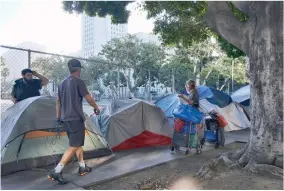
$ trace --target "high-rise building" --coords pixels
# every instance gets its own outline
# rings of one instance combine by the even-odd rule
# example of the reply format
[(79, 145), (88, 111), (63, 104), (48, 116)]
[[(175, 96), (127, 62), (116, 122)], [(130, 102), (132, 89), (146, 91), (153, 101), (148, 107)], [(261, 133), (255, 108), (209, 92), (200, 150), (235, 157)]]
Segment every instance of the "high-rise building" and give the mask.
[(128, 30), (128, 25), (126, 24), (120, 24), (116, 25), (111, 23), (111, 17), (109, 16), (104, 17), (106, 18), (94, 17), (90, 17), (85, 14), (83, 14), (82, 19), (82, 49), (83, 55), (86, 59), (87, 58), (91, 56), (96, 56), (102, 50), (102, 46), (106, 44), (109, 41), (114, 38), (118, 38), (122, 37), (127, 34)]

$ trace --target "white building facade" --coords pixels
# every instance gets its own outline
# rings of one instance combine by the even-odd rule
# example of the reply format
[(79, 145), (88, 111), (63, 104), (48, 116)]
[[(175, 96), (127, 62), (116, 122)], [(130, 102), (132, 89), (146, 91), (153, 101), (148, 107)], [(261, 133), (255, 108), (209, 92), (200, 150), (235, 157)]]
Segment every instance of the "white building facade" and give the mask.
[(82, 19), (82, 51), (84, 58), (87, 58), (93, 56), (97, 56), (100, 52), (102, 50), (102, 46), (106, 44), (112, 39), (115, 38), (120, 38), (126, 35), (128, 31), (128, 24), (120, 24), (116, 25), (111, 23), (111, 18), (112, 17), (108, 16), (104, 18), (96, 17), (90, 17), (85, 14), (83, 14)]
[(136, 33), (132, 35), (134, 36), (140, 40), (145, 43), (153, 43), (159, 46), (161, 45), (161, 41), (159, 40), (159, 36), (157, 35), (149, 34), (142, 32), (138, 32), (140, 33)]

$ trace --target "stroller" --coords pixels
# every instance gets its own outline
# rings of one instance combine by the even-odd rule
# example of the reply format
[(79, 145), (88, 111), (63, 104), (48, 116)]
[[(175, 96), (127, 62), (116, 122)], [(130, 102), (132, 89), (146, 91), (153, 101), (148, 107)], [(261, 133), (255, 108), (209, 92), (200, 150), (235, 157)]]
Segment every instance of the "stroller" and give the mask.
[(206, 131), (205, 129), (204, 137), (201, 141), (201, 144), (204, 145), (206, 140), (207, 141), (215, 144), (215, 147), (216, 149), (220, 147), (220, 145), (224, 146), (225, 142), (224, 133), (224, 128), (222, 127), (220, 127), (219, 121), (218, 117), (219, 119), (218, 113), (213, 110), (214, 111), (212, 111), (205, 115)]
[(200, 123), (201, 123), (203, 118), (203, 114), (197, 110), (187, 105), (181, 104), (178, 108), (173, 111), (173, 114), (176, 118), (174, 122), (174, 132), (172, 140), (171, 148), (171, 152), (173, 153), (177, 150), (180, 150), (180, 147), (186, 147), (185, 154), (188, 155), (192, 148), (195, 148), (197, 154), (201, 154), (202, 150), (202, 145), (201, 143), (202, 137), (200, 136), (204, 130), (204, 129)]

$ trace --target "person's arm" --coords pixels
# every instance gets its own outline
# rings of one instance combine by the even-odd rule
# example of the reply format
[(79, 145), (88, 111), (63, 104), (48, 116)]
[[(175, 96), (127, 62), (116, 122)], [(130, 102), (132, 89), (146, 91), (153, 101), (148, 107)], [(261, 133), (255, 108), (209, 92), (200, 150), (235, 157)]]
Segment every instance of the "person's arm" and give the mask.
[(85, 98), (91, 107), (92, 106), (94, 109), (94, 111), (98, 116), (99, 112), (99, 108), (95, 101), (89, 93), (85, 84), (81, 79), (79, 82), (79, 92), (80, 96)]
[(195, 102), (194, 101), (188, 98), (182, 94), (180, 94), (179, 97), (186, 101), (189, 105), (191, 105)]
[(41, 85), (44, 86), (48, 84), (49, 82), (49, 80), (45, 77), (40, 74), (39, 74), (35, 71), (33, 71), (32, 75), (33, 73), (33, 75), (41, 80)]
[(87, 101), (89, 104), (90, 105), (96, 110), (99, 111), (99, 108), (95, 101), (90, 94), (85, 95), (84, 97)]
[(11, 99), (15, 105), (16, 102), (17, 104), (16, 93), (16, 88), (14, 84), (11, 94)]

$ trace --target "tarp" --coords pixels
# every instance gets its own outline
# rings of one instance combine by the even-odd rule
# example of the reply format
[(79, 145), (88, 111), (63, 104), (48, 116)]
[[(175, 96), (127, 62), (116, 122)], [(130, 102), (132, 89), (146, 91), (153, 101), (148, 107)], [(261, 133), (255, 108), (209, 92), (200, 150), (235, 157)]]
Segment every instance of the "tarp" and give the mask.
[[(222, 115), (228, 123), (228, 125), (225, 129), (225, 131), (231, 131), (243, 129), (250, 127), (250, 123), (242, 108), (239, 105), (232, 102), (228, 105), (227, 106), (222, 108), (217, 105), (211, 103), (206, 99), (201, 99), (200, 102), (200, 108), (201, 112), (206, 113), (208, 113), (213, 109)], [(178, 106), (181, 102), (179, 98), (178, 99), (177, 94), (173, 94), (164, 97), (157, 101), (155, 104), (163, 110), (168, 118), (169, 121), (173, 123), (173, 115), (172, 113), (174, 109), (178, 107)]]
[(250, 104), (250, 85), (246, 85), (248, 86), (245, 86), (237, 90), (233, 93), (232, 94), (231, 96), (233, 101), (241, 104), (245, 106), (249, 106)]
[[(232, 102), (232, 98), (227, 94), (223, 92), (207, 86), (199, 86), (198, 85), (197, 90), (199, 94), (200, 100), (205, 99), (207, 99), (209, 102), (222, 108), (227, 106), (228, 105)], [(187, 94), (185, 90), (180, 93)]]
[(169, 145), (171, 142), (171, 138), (173, 133), (173, 129), (170, 126), (165, 115), (161, 109), (150, 103), (141, 100), (133, 99), (127, 100), (116, 100), (111, 104), (113, 105), (112, 110), (110, 114), (103, 110), (100, 116), (93, 115), (92, 118), (93, 122), (98, 126), (108, 142), (110, 146), (114, 151), (121, 150), (143, 147), (155, 146), (160, 145)]
[[(24, 100), (14, 105), (8, 109), (2, 114), (1, 131), (1, 163), (2, 175), (31, 168), (41, 167), (56, 163), (69, 146), (69, 142), (65, 131), (57, 133), (54, 128), (54, 122), (56, 118), (56, 97), (42, 97), (35, 97)], [(85, 125), (86, 129), (85, 134), (85, 144), (83, 148), (85, 158), (92, 158), (111, 154), (111, 151), (108, 146), (106, 141), (100, 132), (95, 130), (92, 120), (86, 115)]]

